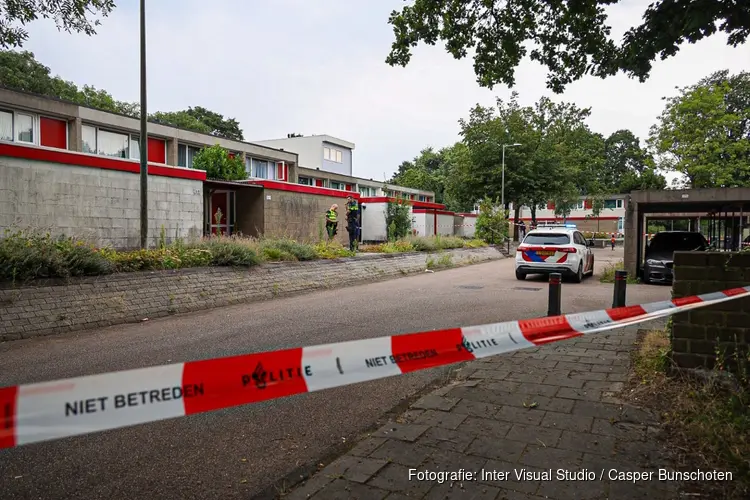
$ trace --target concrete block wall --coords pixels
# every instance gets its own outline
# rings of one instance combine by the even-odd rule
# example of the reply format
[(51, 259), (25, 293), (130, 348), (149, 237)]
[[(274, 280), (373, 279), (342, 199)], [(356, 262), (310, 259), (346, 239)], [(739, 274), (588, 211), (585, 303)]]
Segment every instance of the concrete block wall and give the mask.
[(423, 272), (429, 260), (439, 262), (443, 255), (451, 255), (452, 264), (461, 265), (504, 258), (503, 254), (495, 248), (486, 248), (452, 250), (439, 254), (416, 253), (363, 256), (346, 259), (289, 263), (267, 264), (247, 269), (217, 268), (201, 268), (172, 271), (127, 273), (104, 277), (72, 279), (68, 282), (48, 282), (20, 288), (0, 288), (0, 342), (140, 321), (169, 315), (247, 302), (263, 300), (309, 291), (365, 283)]
[(267, 187), (264, 191), (264, 235), (269, 237), (284, 236), (301, 241), (319, 241), (320, 232), (326, 239), (325, 228), (325, 213), (334, 203), (338, 205), (338, 232), (335, 240), (344, 245), (348, 246), (348, 233), (346, 229), (346, 198), (310, 194), (269, 189)]
[[(83, 237), (99, 245), (110, 245), (116, 248), (137, 248), (140, 242), (140, 175), (128, 172), (51, 163), (0, 156), (0, 231), (13, 225), (43, 229), (52, 233)], [(163, 225), (168, 239), (201, 237), (203, 221), (203, 185), (202, 181), (153, 176), (149, 177), (149, 241), (152, 246), (157, 244)]]
[[(717, 348), (726, 352), (747, 352), (750, 342), (750, 298), (743, 298), (673, 316), (672, 355), (677, 366), (684, 368), (714, 368)], [(750, 285), (750, 253), (732, 253), (676, 252), (674, 263), (675, 279), (673, 285), (673, 297), (677, 298), (708, 293)]]

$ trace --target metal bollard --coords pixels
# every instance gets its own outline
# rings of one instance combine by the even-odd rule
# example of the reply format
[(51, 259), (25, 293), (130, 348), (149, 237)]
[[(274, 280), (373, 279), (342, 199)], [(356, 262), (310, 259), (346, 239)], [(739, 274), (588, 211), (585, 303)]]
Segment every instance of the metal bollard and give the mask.
[(551, 273), (549, 276), (549, 288), (548, 311), (547, 316), (556, 316), (561, 315), (561, 283), (562, 275), (559, 273)]
[(627, 275), (627, 271), (621, 270), (617, 270), (615, 273), (613, 302), (612, 308), (623, 307), (626, 305), (626, 295)]

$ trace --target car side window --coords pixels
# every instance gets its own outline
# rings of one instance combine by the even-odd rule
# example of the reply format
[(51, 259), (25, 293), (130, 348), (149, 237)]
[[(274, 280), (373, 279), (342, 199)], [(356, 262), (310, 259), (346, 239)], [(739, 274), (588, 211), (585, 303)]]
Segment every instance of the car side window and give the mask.
[(586, 244), (584, 239), (581, 233), (577, 232), (575, 233), (574, 234), (574, 241), (576, 244), (585, 246)]

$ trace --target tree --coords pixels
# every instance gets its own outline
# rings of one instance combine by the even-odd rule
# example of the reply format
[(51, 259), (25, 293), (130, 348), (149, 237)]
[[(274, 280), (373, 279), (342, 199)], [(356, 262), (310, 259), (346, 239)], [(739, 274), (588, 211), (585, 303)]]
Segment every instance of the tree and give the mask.
[[(37, 61), (33, 53), (27, 51), (19, 52), (7, 50), (0, 50), (0, 85), (13, 89), (52, 97), (76, 103), (81, 105), (136, 118), (140, 117), (140, 104), (115, 100), (107, 91), (86, 85), (80, 88), (73, 82), (67, 81), (58, 76), (52, 76), (50, 68)], [(233, 140), (243, 140), (243, 134), (238, 122), (232, 118), (225, 119), (222, 115), (200, 107), (174, 112), (157, 112), (150, 115), (148, 120)]]
[(226, 119), (220, 114), (201, 107), (190, 108), (186, 110), (173, 112), (158, 112), (151, 115), (151, 119), (158, 122), (207, 134), (232, 140), (236, 140), (240, 141), (244, 140), (242, 131), (237, 121), (231, 117)]
[(684, 42), (694, 43), (719, 31), (728, 34), (728, 44), (735, 47), (745, 42), (750, 32), (750, 4), (734, 0), (655, 0), (644, 12), (641, 24), (628, 30), (619, 45), (612, 41), (605, 8), (623, 0), (588, 0), (566, 1), (526, 0), (414, 0), (412, 4), (392, 12), (388, 21), (393, 27), (395, 39), (386, 63), (392, 66), (405, 66), (410, 62), (412, 49), (422, 42), (428, 45), (444, 42), (447, 51), (457, 59), (463, 59), (472, 50), (478, 84), (490, 88), (501, 83), (511, 87), (515, 84), (515, 70), (526, 55), (548, 68), (547, 86), (557, 93), (561, 93), (566, 85), (589, 74), (604, 78), (621, 71), (643, 82), (649, 77), (653, 61), (674, 56)]
[(604, 166), (601, 175), (601, 181), (607, 192), (624, 194), (635, 190), (666, 189), (666, 179), (655, 170), (653, 156), (640, 145), (640, 140), (629, 130), (623, 129), (615, 132), (608, 137), (605, 142), (605, 157)]
[(726, 72), (718, 72), (692, 86), (679, 89), (678, 95), (666, 99), (666, 107), (651, 131), (650, 144), (658, 158), (659, 166), (665, 170), (674, 170), (686, 176), (688, 185), (692, 188), (750, 186), (750, 105), (750, 73), (741, 73), (730, 78)]
[(436, 152), (430, 147), (422, 150), (418, 156), (411, 161), (405, 161), (399, 166), (397, 174), (388, 182), (396, 185), (434, 192), (436, 203), (445, 203), (444, 191), (448, 165), (448, 154), (451, 148), (444, 148)]
[[(57, 29), (72, 33), (84, 33), (89, 36), (96, 34), (95, 27), (100, 25), (100, 20), (96, 16), (107, 17), (115, 7), (114, 0), (0, 0), (0, 48), (21, 47), (28, 38), (28, 33), (22, 27), (39, 18), (54, 19)], [(22, 26), (13, 26), (18, 23)]]
[(213, 146), (204, 148), (199, 151), (194, 158), (193, 163), (193, 168), (203, 170), (207, 172), (207, 178), (221, 180), (234, 181), (247, 179), (247, 173), (241, 157), (230, 156), (227, 150), (217, 144)]

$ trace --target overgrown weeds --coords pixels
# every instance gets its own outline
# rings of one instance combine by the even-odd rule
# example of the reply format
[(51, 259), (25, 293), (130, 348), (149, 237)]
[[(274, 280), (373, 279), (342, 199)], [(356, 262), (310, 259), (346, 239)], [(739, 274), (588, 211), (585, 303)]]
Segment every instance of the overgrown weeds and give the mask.
[[(352, 257), (356, 254), (336, 242), (309, 243), (297, 241), (289, 237), (267, 238), (253, 238), (217, 235), (199, 240), (186, 242), (178, 238), (169, 244), (166, 240), (166, 230), (162, 227), (159, 235), (157, 248), (142, 250), (120, 251), (109, 248), (98, 248), (84, 240), (71, 237), (54, 237), (49, 234), (28, 229), (6, 230), (0, 240), (0, 281), (19, 283), (38, 278), (66, 278), (76, 276), (102, 275), (118, 272), (127, 272), (165, 270), (211, 266), (251, 267), (263, 262), (284, 261), (303, 261)], [(412, 236), (377, 245), (365, 245), (360, 248), (360, 252), (399, 253), (417, 251), (438, 251), (443, 249), (485, 246), (483, 242), (476, 240), (467, 241), (456, 237), (416, 237)]]
[[(671, 370), (670, 341), (666, 330), (644, 332), (634, 353), (635, 384), (630, 396), (660, 411), (666, 429), (668, 444), (678, 456), (678, 468), (688, 471), (703, 470), (719, 470), (733, 473), (733, 480), (714, 483), (692, 483), (706, 498), (745, 499), (750, 497), (750, 405), (750, 387), (747, 368), (749, 360), (747, 352), (717, 352), (715, 368), (702, 376)], [(733, 367), (735, 375), (729, 377), (725, 369), (728, 365)]]
[[(600, 279), (600, 283), (614, 283), (615, 279), (615, 272), (619, 270), (625, 270), (624, 262), (621, 260), (613, 264), (608, 264), (602, 269)], [(627, 281), (628, 284), (638, 284), (639, 281), (636, 277), (628, 276)]]

